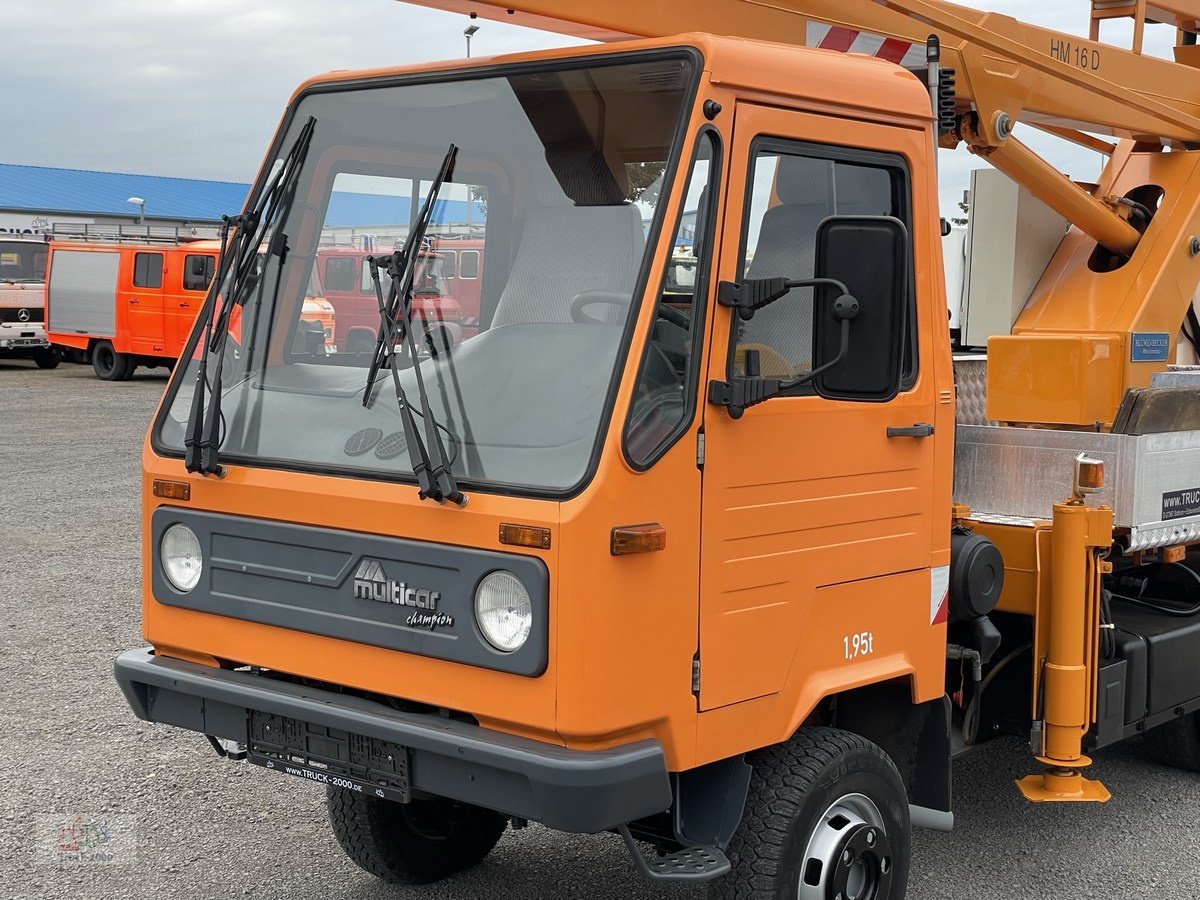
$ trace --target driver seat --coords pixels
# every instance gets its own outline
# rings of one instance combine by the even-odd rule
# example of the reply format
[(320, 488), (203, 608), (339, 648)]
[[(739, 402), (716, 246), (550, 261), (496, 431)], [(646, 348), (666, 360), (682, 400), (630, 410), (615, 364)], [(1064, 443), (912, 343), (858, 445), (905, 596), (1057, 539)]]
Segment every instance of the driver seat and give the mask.
[(508, 278), (493, 315), (492, 327), (522, 323), (571, 323), (570, 307), (574, 297), (593, 290), (623, 296), (624, 306), (596, 303), (585, 310), (589, 317), (608, 323), (623, 321), (631, 301), (645, 245), (644, 230), (640, 211), (626, 200), (628, 185), (625, 177), (619, 177), (594, 147), (547, 147), (546, 158), (554, 178), (543, 178), (539, 184), (539, 203), (526, 220)]

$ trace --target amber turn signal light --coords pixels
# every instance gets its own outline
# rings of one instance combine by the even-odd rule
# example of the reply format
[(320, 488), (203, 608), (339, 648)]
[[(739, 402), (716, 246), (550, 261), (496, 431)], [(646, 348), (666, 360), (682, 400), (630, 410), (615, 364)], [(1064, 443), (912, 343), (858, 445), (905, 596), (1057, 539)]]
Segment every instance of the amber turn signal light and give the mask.
[(536, 549), (548, 550), (551, 546), (551, 533), (549, 529), (539, 527), (502, 523), (499, 527), (499, 541), (503, 544), (528, 547)]
[(659, 551), (665, 548), (666, 529), (656, 523), (638, 525), (622, 526), (613, 529), (611, 535), (611, 555), (617, 556)]
[(154, 496), (186, 502), (190, 500), (190, 484), (185, 482), (170, 481), (155, 479), (152, 484), (152, 492)]
[(1081, 453), (1075, 458), (1074, 489), (1075, 496), (1079, 497), (1096, 492), (1103, 488), (1104, 482), (1104, 463), (1100, 460), (1088, 457), (1085, 453)]

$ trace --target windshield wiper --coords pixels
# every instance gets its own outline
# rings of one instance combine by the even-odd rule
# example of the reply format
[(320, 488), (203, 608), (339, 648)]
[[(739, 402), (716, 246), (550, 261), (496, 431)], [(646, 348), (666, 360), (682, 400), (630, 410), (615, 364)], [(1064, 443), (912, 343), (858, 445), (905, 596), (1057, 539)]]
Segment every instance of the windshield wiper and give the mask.
[[(278, 169), (251, 209), (239, 216), (223, 218), (217, 267), (204, 308), (203, 342), (185, 440), (185, 466), (187, 471), (224, 476), (224, 471), (219, 462), (219, 450), (222, 438), (222, 377), (228, 334), (235, 306), (242, 306), (261, 278), (257, 257), (262, 240), (275, 223), (282, 220), (294, 199), (302, 166), (312, 138), (316, 120), (310, 116)], [(278, 253), (281, 267), (287, 249), (286, 236), (273, 235), (268, 253)], [(208, 356), (216, 354), (212, 383), (209, 383)], [(219, 313), (216, 304), (223, 285), (225, 290)], [(210, 395), (206, 409), (205, 398), (206, 389)], [(229, 235), (231, 228), (235, 230), (231, 241)]]
[[(402, 250), (380, 257), (370, 257), (369, 263), (381, 319), (378, 337), (363, 395), (363, 407), (369, 407), (378, 370), (386, 360), (390, 368), (410, 461), (418, 484), (420, 498), (466, 506), (467, 498), (458, 488), (449, 466), (439, 430), (443, 427), (434, 418), (424, 383), (410, 313), (417, 262), (441, 187), (451, 177), (458, 149), (451, 143), (440, 169), (430, 188), (418, 217), (407, 237)], [(418, 391), (421, 408), (416, 414), (422, 418), (425, 435), (423, 442), (415, 421), (415, 415), (401, 383), (396, 348), (397, 338), (405, 341)], [(380, 266), (385, 267), (391, 281), (385, 302), (379, 275)], [(401, 319), (401, 335), (396, 332), (396, 317)]]

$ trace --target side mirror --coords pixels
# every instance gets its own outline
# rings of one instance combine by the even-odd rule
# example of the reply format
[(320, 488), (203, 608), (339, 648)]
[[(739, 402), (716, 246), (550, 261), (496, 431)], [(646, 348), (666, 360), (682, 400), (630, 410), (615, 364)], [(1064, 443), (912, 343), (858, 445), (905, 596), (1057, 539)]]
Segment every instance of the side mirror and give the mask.
[(849, 345), (843, 345), (844, 318), (836, 307), (841, 293), (831, 289), (818, 290), (815, 302), (813, 349), (814, 385), (821, 396), (833, 399), (888, 401), (899, 392), (908, 333), (906, 313), (911, 290), (909, 266), (909, 235), (902, 221), (889, 217), (836, 216), (825, 219), (817, 229), (816, 278), (842, 282), (858, 302), (858, 312), (849, 323)]

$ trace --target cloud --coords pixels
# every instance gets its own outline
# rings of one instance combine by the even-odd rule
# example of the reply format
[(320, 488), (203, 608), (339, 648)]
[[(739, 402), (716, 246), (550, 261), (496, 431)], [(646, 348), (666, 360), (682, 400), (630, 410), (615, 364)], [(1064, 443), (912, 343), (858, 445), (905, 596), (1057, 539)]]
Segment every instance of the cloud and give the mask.
[[(395, 66), (463, 56), (465, 17), (386, 0), (178, 0), (148, 3), (143, 0), (45, 0), (39, 3), (5, 3), (4, 24), (6, 56), (0, 162), (243, 181), (252, 179), (290, 94), (306, 78), (329, 70)], [(472, 43), (476, 56), (572, 44), (569, 38), (486, 21)]]
[[(402, 65), (463, 56), (465, 17), (389, 0), (158, 0), (45, 0), (4, 4), (4, 27), (6, 54), (0, 162), (248, 181), (252, 178), (288, 98), (298, 83), (322, 71)], [(965, 0), (968, 6), (991, 9), (1038, 25), (1075, 34), (1087, 33), (1086, 5), (1048, 3), (1043, 0)], [(578, 43), (562, 36), (483, 21), (472, 45), (477, 56)], [(1025, 129), (1021, 136), (1075, 178), (1092, 178), (1099, 167), (1096, 155)], [(941, 154), (941, 203), (945, 214), (954, 214), (972, 169), (984, 164), (963, 150)], [(1173, 31), (1161, 26), (1148, 31), (1148, 52), (1168, 55)], [(1105, 38), (1127, 46), (1128, 28), (1108, 25)]]

